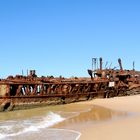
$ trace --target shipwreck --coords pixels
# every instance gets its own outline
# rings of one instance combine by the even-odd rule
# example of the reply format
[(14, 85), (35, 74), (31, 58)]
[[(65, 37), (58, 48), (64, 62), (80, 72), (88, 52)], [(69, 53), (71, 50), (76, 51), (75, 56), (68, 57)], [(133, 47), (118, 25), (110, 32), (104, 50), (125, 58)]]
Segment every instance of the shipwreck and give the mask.
[[(59, 77), (60, 78), (49, 77), (41, 76), (43, 77), (38, 77), (35, 70), (30, 70), (30, 72), (27, 76), (19, 75), (13, 76), (9, 76), (5, 79), (0, 79), (0, 111), (8, 111), (22, 109), (31, 108), (40, 106), (53, 105), (63, 104), (81, 101), (90, 100), (96, 98), (107, 98), (119, 96), (125, 96), (132, 95), (140, 93), (140, 73), (133, 68), (132, 70), (123, 70), (121, 59), (118, 59), (120, 69), (102, 68), (102, 58), (97, 59), (94, 58), (92, 62), (94, 69), (88, 70), (89, 76), (91, 77), (83, 78), (79, 78), (75, 77), (71, 78), (67, 78)], [(99, 62), (99, 69), (98, 66), (98, 60)]]

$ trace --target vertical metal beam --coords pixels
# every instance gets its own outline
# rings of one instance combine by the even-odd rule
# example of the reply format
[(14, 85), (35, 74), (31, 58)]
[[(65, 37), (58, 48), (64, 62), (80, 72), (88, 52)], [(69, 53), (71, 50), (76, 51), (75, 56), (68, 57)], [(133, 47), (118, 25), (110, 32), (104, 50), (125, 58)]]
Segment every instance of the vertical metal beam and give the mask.
[(97, 70), (97, 58), (92, 58), (92, 71), (95, 70)]
[(135, 61), (133, 61), (133, 72), (135, 69)]
[(100, 62), (100, 70), (102, 70), (102, 60), (101, 56), (99, 60)]

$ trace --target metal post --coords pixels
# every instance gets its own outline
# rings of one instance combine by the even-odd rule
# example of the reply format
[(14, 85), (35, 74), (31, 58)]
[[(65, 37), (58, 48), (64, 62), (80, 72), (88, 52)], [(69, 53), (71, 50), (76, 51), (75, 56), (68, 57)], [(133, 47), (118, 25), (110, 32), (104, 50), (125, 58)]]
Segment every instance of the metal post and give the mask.
[(102, 70), (102, 58), (100, 57), (99, 61), (100, 59), (100, 70)]
[(121, 72), (123, 69), (121, 59), (119, 57), (118, 61), (120, 68)]
[(92, 58), (92, 71), (97, 69), (97, 58)]
[(135, 69), (135, 61), (133, 61), (133, 72)]
[(28, 75), (28, 68), (27, 70), (27, 77)]
[(24, 73), (22, 68), (22, 76), (24, 76)]

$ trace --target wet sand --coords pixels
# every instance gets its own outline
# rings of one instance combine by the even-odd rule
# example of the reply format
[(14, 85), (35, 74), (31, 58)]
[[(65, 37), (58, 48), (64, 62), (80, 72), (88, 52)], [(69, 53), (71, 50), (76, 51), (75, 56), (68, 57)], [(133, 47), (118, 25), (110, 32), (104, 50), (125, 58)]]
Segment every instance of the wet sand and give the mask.
[(116, 140), (121, 139), (126, 140), (130, 140), (134, 139), (135, 140), (139, 140), (140, 138), (140, 95), (135, 95), (135, 96), (115, 97), (116, 98), (102, 99), (96, 99), (89, 101), (75, 103), (72, 105), (76, 107), (74, 108), (80, 108), (77, 106), (81, 105), (85, 105), (82, 107), (90, 107), (90, 110), (85, 111), (82, 112), (78, 115), (74, 117), (68, 119), (54, 126), (53, 127), (53, 128), (57, 128), (70, 130), (74, 130), (80, 132), (81, 134), (80, 140)]
[(93, 124), (86, 124), (81, 127), (80, 131), (82, 134), (80, 138), (80, 140), (120, 140), (118, 139), (125, 140), (139, 140), (140, 138), (140, 95), (134, 95), (136, 96), (118, 97), (106, 99), (96, 99), (91, 101), (83, 102), (78, 103), (78, 104), (91, 105), (95, 105), (103, 107), (116, 111), (126, 112), (129, 114), (119, 119), (115, 119), (112, 121), (105, 121), (101, 123)]
[[(115, 111), (111, 109), (105, 108), (100, 106), (92, 105), (86, 103), (86, 105), (80, 107), (83, 107), (83, 111), (82, 109), (79, 113), (76, 113), (65, 120), (51, 127), (56, 128), (71, 130), (79, 131), (79, 132), (83, 130), (83, 128), (87, 127), (101, 123), (113, 121), (117, 119), (123, 118), (129, 115), (127, 114), (129, 113), (122, 111)], [(79, 110), (80, 105), (84, 105), (81, 103), (79, 104), (75, 103), (77, 104), (73, 104), (74, 108)], [(84, 108), (89, 108), (85, 110), (84, 109)], [(72, 107), (71, 105), (70, 107)]]
[[(118, 97), (106, 99), (95, 99), (88, 101), (81, 102), (63, 105), (53, 106), (49, 106), (45, 107), (26, 110), (15, 111), (11, 112), (0, 113), (0, 120), (2, 127), (1, 126), (2, 132), (4, 125), (10, 132), (9, 127), (12, 122), (12, 127), (17, 124), (25, 125), (26, 130), (30, 130), (26, 133), (26, 138), (32, 140), (36, 138), (41, 140), (46, 139), (50, 136), (49, 138), (50, 140), (61, 139), (65, 139), (68, 137), (69, 139), (78, 140), (78, 139), (83, 140), (119, 140), (117, 139), (132, 140), (132, 139), (139, 140), (140, 138), (139, 132), (140, 128), (140, 95), (134, 95), (136, 96)], [(48, 122), (50, 123), (50, 119), (47, 115), (50, 111), (54, 113), (52, 121), (53, 121), (59, 117), (65, 118), (64, 120), (50, 127), (46, 127)], [(20, 135), (16, 135), (12, 137), (9, 137), (13, 140), (17, 140), (22, 138), (20, 137), (25, 135), (21, 133)], [(26, 122), (30, 122), (31, 126), (29, 125), (26, 129)], [(30, 131), (31, 128), (38, 129), (39, 127), (38, 131)], [(14, 133), (17, 133), (16, 128)]]

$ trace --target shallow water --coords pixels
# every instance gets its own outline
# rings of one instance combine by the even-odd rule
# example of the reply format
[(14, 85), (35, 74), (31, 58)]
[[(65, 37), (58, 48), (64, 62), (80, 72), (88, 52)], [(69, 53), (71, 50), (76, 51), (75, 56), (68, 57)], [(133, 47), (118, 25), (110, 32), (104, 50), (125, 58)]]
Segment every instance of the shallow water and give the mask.
[(127, 112), (113, 111), (113, 110), (98, 106), (91, 106), (88, 110), (84, 110), (79, 113), (79, 115), (75, 115), (75, 116), (68, 118), (70, 119), (65, 119), (65, 120), (57, 124), (53, 125), (53, 128), (73, 129), (74, 130), (79, 131), (82, 129), (80, 128), (85, 128), (90, 125), (95, 125), (101, 123), (108, 122), (116, 120), (123, 118), (127, 116), (130, 116), (131, 114)]
[(106, 121), (111, 120), (115, 118), (119, 118), (120, 116), (124, 116), (128, 115), (124, 112), (117, 112), (104, 108), (98, 106), (71, 104), (67, 105), (62, 105), (45, 107), (26, 110), (22, 110), (10, 112), (4, 112), (0, 113), (0, 139), (5, 140), (3, 139), (12, 140), (20, 140), (24, 139), (33, 140), (38, 140), (38, 139), (42, 140), (46, 139), (47, 140), (75, 140), (79, 138), (80, 136), (80, 129), (78, 129), (82, 126), (86, 126), (86, 124), (91, 123), (89, 124), (94, 124), (98, 123), (102, 121)]

